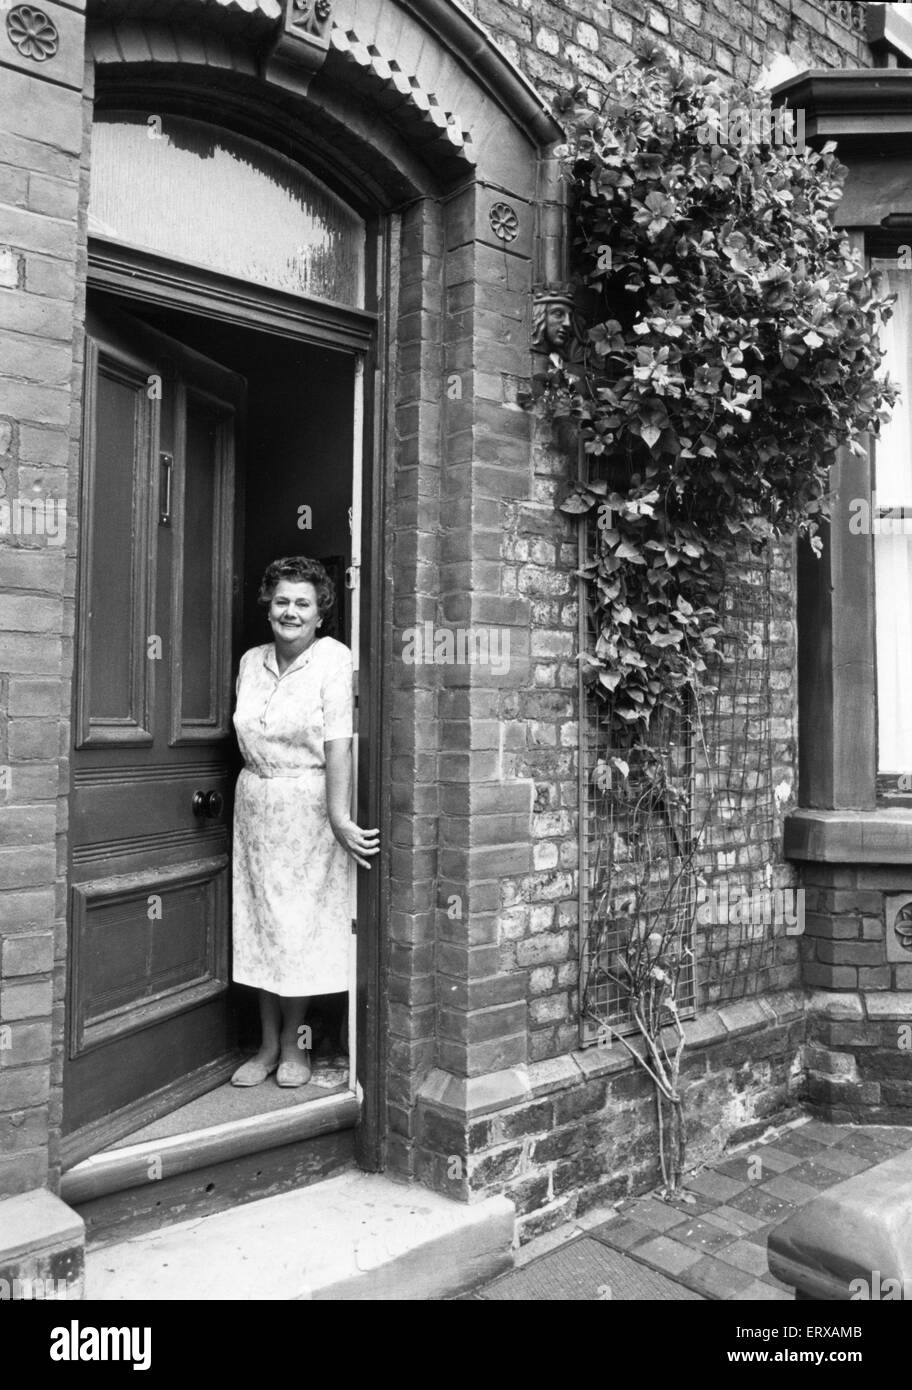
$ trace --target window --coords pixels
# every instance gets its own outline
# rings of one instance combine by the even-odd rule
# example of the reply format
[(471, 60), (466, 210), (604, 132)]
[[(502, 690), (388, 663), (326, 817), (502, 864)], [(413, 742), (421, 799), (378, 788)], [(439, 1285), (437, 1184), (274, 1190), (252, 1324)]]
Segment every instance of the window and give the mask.
[[(907, 269), (903, 255), (909, 248), (899, 247), (899, 256), (872, 258), (872, 267), (883, 273), (883, 291), (897, 296), (892, 316), (884, 328), (882, 339), (886, 351), (885, 368), (900, 385), (902, 393), (874, 448), (874, 473), (870, 518), (874, 538), (876, 639), (878, 773), (894, 775), (912, 772), (912, 402), (912, 258)], [(856, 514), (853, 524), (860, 527), (859, 498), (849, 504)]]
[(100, 112), (93, 129), (89, 233), (290, 293), (329, 300), (355, 308), (365, 307), (365, 223), (332, 190), (292, 161), (251, 140), (203, 123), (182, 117)]

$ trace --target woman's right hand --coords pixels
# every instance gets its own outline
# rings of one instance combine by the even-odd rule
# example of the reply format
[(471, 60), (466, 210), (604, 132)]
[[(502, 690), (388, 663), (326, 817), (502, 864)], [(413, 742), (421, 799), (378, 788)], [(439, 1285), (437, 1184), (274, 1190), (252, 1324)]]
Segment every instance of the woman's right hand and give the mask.
[(331, 823), (334, 836), (357, 864), (366, 869), (371, 867), (368, 856), (373, 856), (379, 853), (379, 829), (363, 830), (351, 818), (337, 823)]

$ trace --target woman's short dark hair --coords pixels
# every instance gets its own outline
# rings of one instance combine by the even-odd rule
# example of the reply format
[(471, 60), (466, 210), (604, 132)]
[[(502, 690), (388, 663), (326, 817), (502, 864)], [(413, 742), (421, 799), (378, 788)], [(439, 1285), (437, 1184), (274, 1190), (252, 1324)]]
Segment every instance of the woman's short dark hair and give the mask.
[(318, 561), (302, 556), (279, 558), (268, 566), (263, 577), (258, 596), (258, 604), (269, 608), (280, 581), (284, 579), (294, 583), (309, 582), (315, 587), (318, 610), (321, 616), (325, 616), (332, 608), (335, 601), (335, 587), (323, 565)]

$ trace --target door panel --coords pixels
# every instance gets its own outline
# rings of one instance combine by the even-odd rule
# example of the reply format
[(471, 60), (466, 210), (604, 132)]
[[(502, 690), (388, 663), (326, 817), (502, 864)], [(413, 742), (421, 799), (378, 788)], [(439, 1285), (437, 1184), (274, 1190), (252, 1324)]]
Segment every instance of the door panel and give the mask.
[[(84, 470), (83, 544), (91, 555), (98, 549), (98, 562), (84, 568), (80, 587), (81, 609), (91, 617), (80, 629), (79, 653), (80, 677), (77, 693), (77, 745), (150, 743), (151, 668), (142, 655), (151, 612), (151, 491), (160, 419), (160, 402), (148, 396), (149, 363), (131, 351), (110, 344), (104, 352), (98, 342), (89, 339), (87, 353), (87, 389)], [(104, 537), (111, 534), (135, 538), (134, 545), (104, 545)]]
[[(180, 417), (183, 431), (174, 474), (175, 536), (171, 592), (173, 633), (171, 669), (172, 701), (171, 741), (175, 744), (224, 740), (231, 730), (232, 620), (232, 532), (234, 511), (233, 450), (234, 421), (216, 397), (181, 386)], [(207, 460), (207, 467), (185, 468), (182, 459)]]
[[(167, 873), (160, 870), (93, 881), (73, 887), (73, 936), (79, 976), (74, 996), (77, 1006), (71, 1022), (73, 1046), (80, 1051), (173, 1015), (190, 1004), (218, 993), (227, 968), (224, 950), (224, 934), (218, 929), (227, 907), (228, 883), (223, 859), (194, 861)], [(160, 913), (149, 914), (149, 897), (160, 900)], [(166, 920), (167, 931), (158, 928)]]
[[(89, 312), (76, 708), (77, 716), (71, 809), (71, 929), (68, 1049), (64, 1082), (64, 1133), (90, 1128), (94, 1147), (136, 1126), (144, 1098), (155, 1096), (156, 1114), (166, 1108), (169, 1087), (184, 1100), (188, 1081), (196, 1072), (212, 1081), (221, 1060), (229, 1067), (235, 1041), (228, 999), (230, 799), (230, 722), (235, 550), (236, 442), (244, 401), (244, 379), (124, 314), (93, 309)], [(69, 1151), (78, 1158), (78, 1133)]]

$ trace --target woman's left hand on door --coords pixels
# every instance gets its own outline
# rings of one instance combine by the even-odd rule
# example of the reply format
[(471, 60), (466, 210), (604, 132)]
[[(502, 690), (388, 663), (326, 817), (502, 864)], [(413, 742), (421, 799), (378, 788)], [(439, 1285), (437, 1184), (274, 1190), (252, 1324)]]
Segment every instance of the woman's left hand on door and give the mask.
[(360, 866), (366, 869), (371, 867), (369, 859), (363, 856), (373, 856), (379, 853), (379, 829), (363, 830), (351, 819), (332, 825), (333, 832), (337, 840)]

